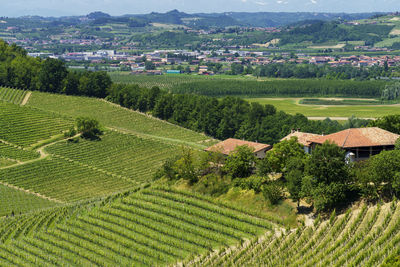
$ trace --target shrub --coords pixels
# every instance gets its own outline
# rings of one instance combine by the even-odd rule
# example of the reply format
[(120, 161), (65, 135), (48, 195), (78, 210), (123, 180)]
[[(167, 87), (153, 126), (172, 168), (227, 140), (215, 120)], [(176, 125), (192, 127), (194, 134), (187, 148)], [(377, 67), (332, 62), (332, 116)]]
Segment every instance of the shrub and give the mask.
[(279, 203), (279, 201), (283, 199), (283, 191), (280, 185), (279, 185), (275, 182), (271, 182), (262, 186), (262, 192), (265, 198), (266, 199), (273, 205), (275, 205)]

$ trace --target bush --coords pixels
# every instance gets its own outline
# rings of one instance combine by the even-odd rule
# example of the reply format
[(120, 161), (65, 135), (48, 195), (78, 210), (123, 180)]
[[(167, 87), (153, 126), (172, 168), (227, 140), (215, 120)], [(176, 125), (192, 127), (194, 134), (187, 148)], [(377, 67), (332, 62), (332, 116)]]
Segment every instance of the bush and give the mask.
[(98, 121), (94, 119), (86, 117), (80, 117), (76, 120), (78, 132), (82, 134), (82, 137), (87, 139), (94, 140), (99, 140), (100, 138), (99, 136), (103, 134), (103, 133), (100, 128), (100, 125)]
[(224, 177), (214, 174), (208, 174), (208, 175), (201, 177), (199, 180), (193, 187), (194, 190), (203, 194), (207, 194), (216, 197), (221, 195), (227, 193), (230, 187), (230, 180)]
[(275, 205), (279, 203), (283, 198), (283, 192), (282, 187), (275, 182), (271, 182), (262, 186), (262, 192), (265, 198), (266, 199), (273, 205)]
[(254, 176), (250, 176), (250, 177), (243, 179), (242, 178), (236, 179), (234, 181), (233, 185), (242, 188), (240, 189), (250, 190), (254, 190), (255, 193), (260, 193), (262, 189), (262, 186), (268, 182), (270, 180), (266, 177)]

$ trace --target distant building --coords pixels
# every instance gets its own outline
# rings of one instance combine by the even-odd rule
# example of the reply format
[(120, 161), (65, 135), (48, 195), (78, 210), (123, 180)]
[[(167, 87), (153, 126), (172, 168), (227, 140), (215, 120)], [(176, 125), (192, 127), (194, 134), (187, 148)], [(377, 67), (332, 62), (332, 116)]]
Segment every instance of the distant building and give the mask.
[(311, 153), (311, 142), (308, 140), (310, 140), (317, 137), (321, 137), (321, 135), (309, 133), (306, 133), (295, 130), (291, 130), (293, 131), (288, 135), (280, 140), (280, 141), (289, 140), (293, 137), (297, 137), (297, 141), (303, 146), (305, 152), (307, 153)]
[(266, 152), (272, 148), (271, 145), (254, 142), (247, 141), (231, 138), (216, 144), (206, 149), (205, 150), (205, 151), (214, 152), (220, 152), (225, 155), (229, 155), (230, 153), (234, 151), (237, 146), (243, 146), (245, 145), (253, 149), (254, 151), (255, 156), (260, 159), (264, 158), (266, 154)]
[(359, 160), (368, 159), (370, 156), (378, 154), (385, 150), (393, 150), (395, 146), (395, 142), (400, 136), (385, 130), (375, 127), (368, 128), (356, 128), (344, 130), (336, 133), (324, 136), (318, 136), (308, 140), (312, 151), (317, 145), (320, 145), (327, 141), (333, 142), (346, 151), (346, 156), (352, 160), (359, 161)]

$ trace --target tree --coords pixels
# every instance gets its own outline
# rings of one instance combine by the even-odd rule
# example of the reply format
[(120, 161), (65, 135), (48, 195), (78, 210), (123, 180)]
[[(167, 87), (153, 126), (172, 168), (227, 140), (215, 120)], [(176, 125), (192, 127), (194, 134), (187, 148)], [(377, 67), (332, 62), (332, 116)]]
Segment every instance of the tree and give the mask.
[(389, 115), (380, 118), (374, 121), (371, 121), (369, 125), (371, 127), (378, 127), (382, 129), (386, 130), (393, 133), (400, 134), (400, 115)]
[(306, 155), (302, 145), (298, 143), (297, 137), (293, 137), (289, 140), (285, 140), (275, 145), (272, 150), (268, 151), (265, 159), (270, 165), (272, 171), (278, 173), (282, 173), (286, 171), (286, 167), (288, 162), (291, 158), (304, 158)]
[(56, 59), (48, 58), (42, 62), (41, 68), (38, 75), (39, 83), (39, 90), (47, 92), (60, 93), (63, 89), (63, 81), (67, 76), (68, 72), (65, 65), (62, 61)]
[(287, 166), (287, 174), (285, 175), (287, 188), (290, 194), (290, 198), (294, 201), (296, 201), (298, 206), (300, 205), (300, 201), (302, 194), (301, 192), (302, 184), (304, 173), (305, 161), (303, 158), (293, 157), (288, 161)]
[(94, 119), (86, 117), (80, 117), (76, 119), (77, 129), (80, 134), (81, 132), (82, 137), (87, 139), (94, 140), (99, 140), (100, 138), (99, 136), (103, 134), (103, 133), (100, 128), (100, 125), (98, 121)]
[(252, 149), (245, 145), (243, 146), (237, 146), (233, 152), (227, 157), (223, 170), (233, 178), (242, 178), (250, 176), (255, 168), (256, 158)]
[(145, 61), (145, 69), (148, 70), (155, 70), (155, 66), (153, 62), (149, 61)]
[(391, 151), (384, 151), (379, 154), (374, 156), (370, 158), (366, 164), (366, 171), (357, 177), (358, 182), (360, 183), (362, 194), (369, 199), (375, 199), (382, 198), (391, 199), (392, 196), (400, 193), (400, 150), (395, 150)]
[(304, 181), (307, 191), (302, 193), (313, 200), (315, 207), (318, 211), (327, 210), (333, 208), (338, 204), (344, 201), (346, 197), (346, 191), (348, 190), (349, 180), (349, 171), (348, 166), (345, 161), (345, 152), (335, 144), (327, 141), (325, 143), (316, 147), (312, 153), (305, 167), (305, 174), (309, 177)]

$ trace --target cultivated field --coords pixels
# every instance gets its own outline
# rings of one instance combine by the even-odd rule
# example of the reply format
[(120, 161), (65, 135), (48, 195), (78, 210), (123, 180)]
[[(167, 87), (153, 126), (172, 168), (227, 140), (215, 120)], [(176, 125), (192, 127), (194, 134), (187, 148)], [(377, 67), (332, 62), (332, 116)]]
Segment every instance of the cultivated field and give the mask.
[[(41, 226), (35, 225), (34, 229), (24, 231), (13, 239), (4, 236), (5, 244), (0, 245), (0, 265), (17, 265), (28, 266), (33, 264), (44, 266), (57, 266), (61, 265), (78, 266), (98, 265), (103, 266), (143, 266), (166, 265), (204, 253), (214, 249), (238, 243), (245, 238), (254, 238), (273, 229), (273, 223), (263, 218), (259, 218), (235, 208), (221, 205), (203, 197), (163, 188), (150, 188), (122, 197), (118, 197), (106, 204), (95, 206), (85, 212), (78, 211), (63, 219), (58, 218), (56, 222), (48, 223), (49, 219), (42, 219)], [(21, 224), (22, 229), (29, 228), (26, 224), (26, 217), (22, 216), (19, 221), (15, 220), (7, 223)], [(44, 217), (50, 216), (54, 213), (59, 215), (61, 210), (57, 209), (52, 213), (44, 213)]]
[(122, 132), (147, 138), (158, 139), (168, 143), (189, 145), (200, 148), (203, 148), (214, 142), (210, 137), (177, 126), (137, 112), (123, 108), (114, 104), (95, 98), (79, 97), (60, 95), (55, 95), (37, 92), (33, 92), (31, 97), (27, 105), (31, 107), (39, 108), (48, 111), (55, 112), (63, 116), (67, 116), (71, 118), (75, 118), (81, 116), (88, 116), (97, 119), (102, 125)]
[(379, 266), (389, 255), (397, 255), (400, 251), (400, 206), (396, 201), (382, 206), (375, 206), (371, 207), (363, 206), (359, 209), (331, 219), (327, 221), (317, 221), (314, 226), (304, 226), (286, 233), (281, 233), (279, 237), (270, 232), (260, 238), (256, 238), (234, 249), (227, 249), (205, 255), (193, 261), (189, 261), (187, 265), (202, 266)]
[(354, 115), (361, 118), (374, 118), (381, 117), (386, 115), (395, 114), (400, 114), (400, 105), (369, 105), (339, 105), (335, 106), (329, 105), (303, 105), (299, 104), (300, 98), (246, 98), (247, 101), (252, 102), (257, 102), (261, 104), (271, 104), (275, 106), (278, 110), (281, 110), (291, 114), (301, 113), (308, 117), (341, 117), (346, 118), (350, 117)]

